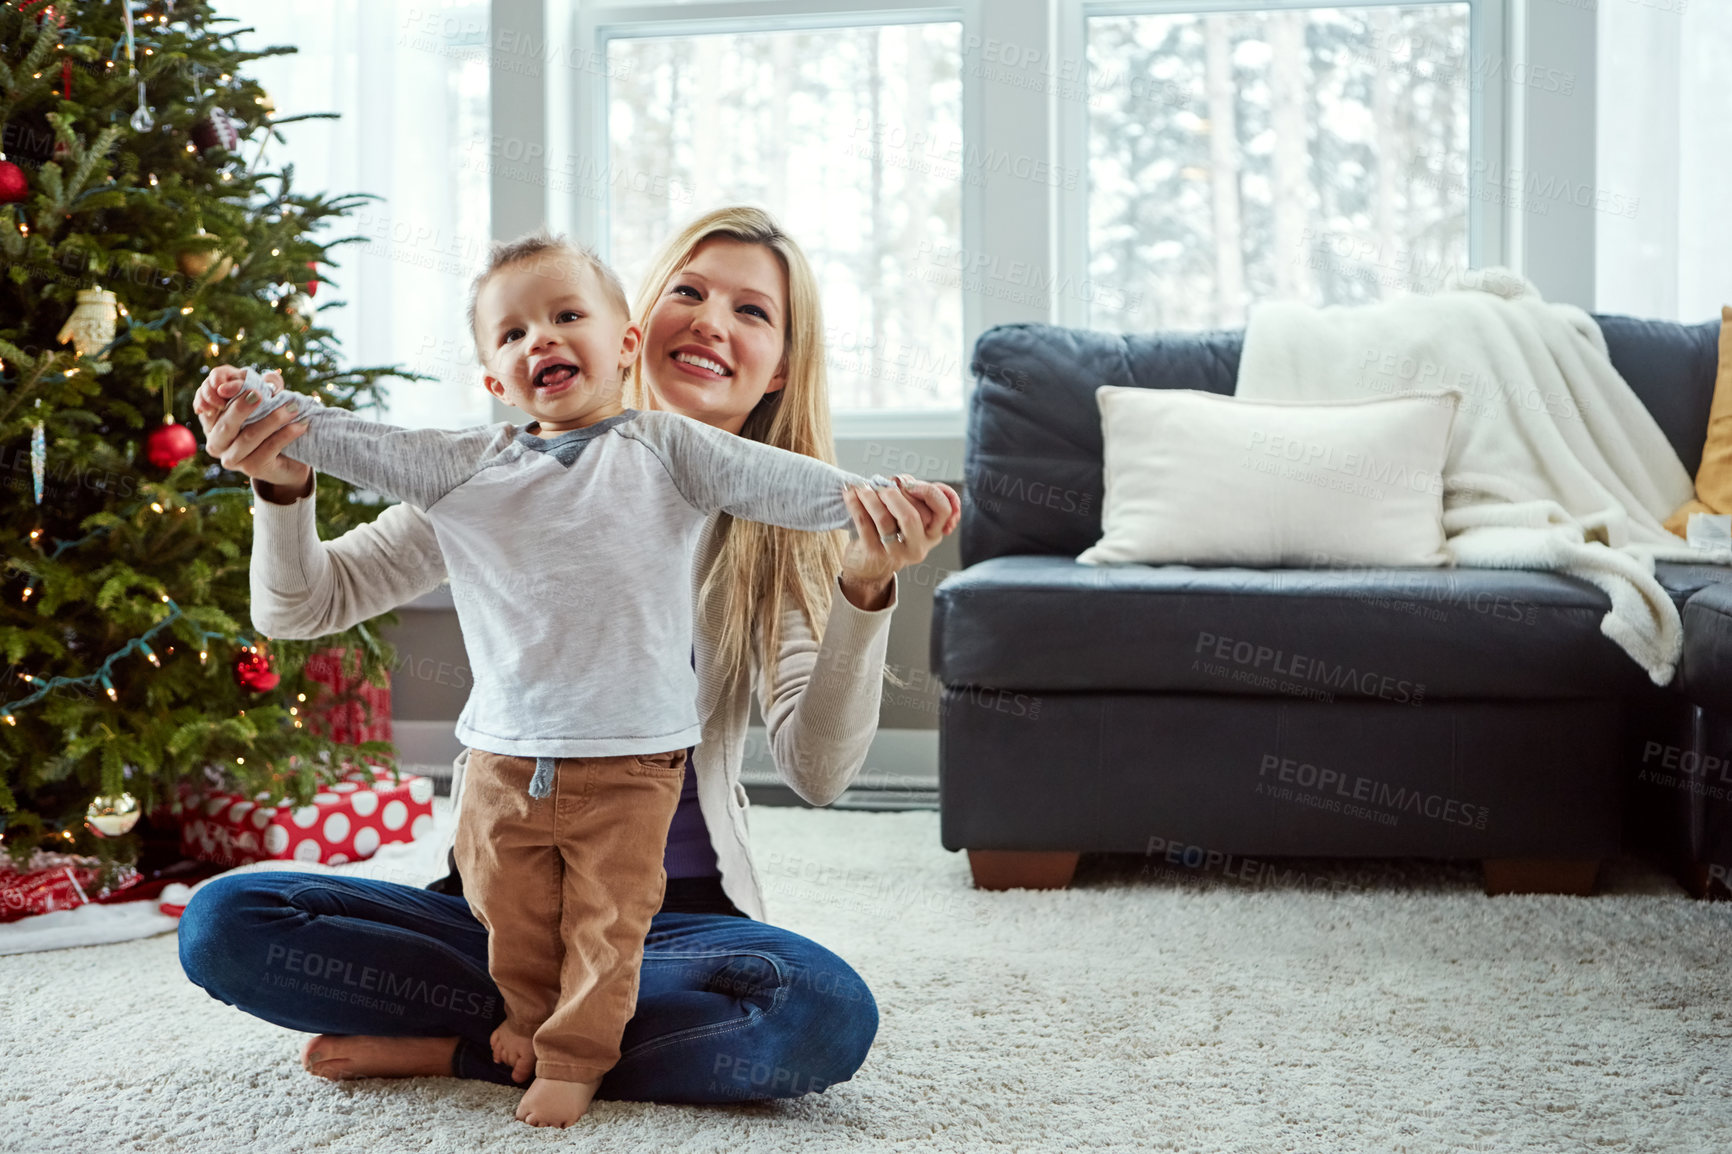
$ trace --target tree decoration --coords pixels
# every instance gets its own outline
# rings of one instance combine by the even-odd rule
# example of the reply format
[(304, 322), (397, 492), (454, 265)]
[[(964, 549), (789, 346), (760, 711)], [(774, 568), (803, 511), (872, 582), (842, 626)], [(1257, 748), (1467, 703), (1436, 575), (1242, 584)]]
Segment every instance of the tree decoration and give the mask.
[(194, 455), (198, 450), (198, 442), (190, 429), (169, 419), (154, 429), (147, 435), (145, 449), (147, 458), (151, 464), (161, 469), (171, 469)]
[(131, 831), (138, 821), (141, 813), (137, 800), (129, 793), (124, 792), (111, 796), (98, 796), (92, 800), (86, 810), (85, 823), (90, 831), (100, 837), (110, 838), (121, 836)]
[[(182, 273), (195, 279), (204, 277), (214, 266), (218, 269), (213, 279), (221, 279), (232, 274), (235, 266), (234, 260), (220, 251), (211, 240), (206, 247), (186, 249), (177, 258), (177, 265)], [(200, 224), (195, 235), (201, 241), (205, 241), (209, 235)]]
[[(46, 438), (44, 423), (38, 419), (31, 422), (31, 446), (30, 455), (34, 503), (40, 507), (43, 498), (46, 467)], [(39, 409), (41, 403), (39, 398), (32, 409)]]
[(125, 44), (130, 78), (136, 81), (137, 91), (137, 107), (128, 121), (137, 133), (148, 133), (154, 126), (154, 119), (146, 102), (145, 84), (136, 69), (135, 34), (131, 0), (120, 0), (124, 18)]
[(280, 681), (280, 675), (271, 669), (269, 656), (255, 646), (244, 651), (236, 665), (235, 673), (238, 684), (253, 692), (266, 692), (277, 687)]
[(0, 151), (0, 204), (19, 203), (25, 200), (29, 194), (29, 184), (26, 174), (17, 164), (5, 159), (5, 154)]
[(228, 153), (238, 152), (240, 145), (240, 137), (232, 117), (221, 108), (213, 108), (205, 118), (193, 126), (191, 133), (192, 141), (202, 155), (214, 149), (220, 149)]
[(114, 341), (118, 312), (118, 303), (114, 293), (97, 288), (80, 290), (77, 294), (77, 305), (60, 330), (56, 340), (61, 344), (72, 343), (80, 357), (94, 358)]
[(146, 458), (157, 468), (170, 470), (197, 453), (198, 443), (190, 429), (176, 422), (173, 411), (173, 392), (171, 380), (164, 380), (161, 390), (163, 413), (162, 423), (147, 436), (145, 446)]
[(315, 316), (316, 308), (309, 295), (296, 291), (283, 298), (280, 307), (296, 330), (303, 333), (309, 331)]

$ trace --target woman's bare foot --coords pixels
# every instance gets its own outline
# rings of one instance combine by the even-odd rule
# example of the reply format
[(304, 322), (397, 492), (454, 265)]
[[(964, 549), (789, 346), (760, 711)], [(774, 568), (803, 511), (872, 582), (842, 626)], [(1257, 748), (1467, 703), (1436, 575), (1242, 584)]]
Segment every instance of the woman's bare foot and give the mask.
[(302, 1056), (303, 1067), (313, 1075), (334, 1080), (376, 1077), (449, 1076), (458, 1038), (348, 1036), (324, 1034), (313, 1037), (305, 1045)]
[(538, 1077), (525, 1092), (516, 1112), (516, 1118), (533, 1126), (564, 1128), (580, 1119), (586, 1112), (600, 1083), (567, 1082)]

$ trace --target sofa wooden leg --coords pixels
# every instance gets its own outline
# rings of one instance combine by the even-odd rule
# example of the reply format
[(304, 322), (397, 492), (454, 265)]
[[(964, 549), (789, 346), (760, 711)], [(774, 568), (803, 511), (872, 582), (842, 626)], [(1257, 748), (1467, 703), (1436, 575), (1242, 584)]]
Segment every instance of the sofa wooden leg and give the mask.
[(1514, 894), (1564, 894), (1589, 897), (1595, 890), (1599, 864), (1598, 859), (1484, 859), (1483, 864), (1485, 892), (1489, 895)]
[(1073, 876), (1080, 856), (1079, 852), (1003, 851), (968, 849), (968, 855), (975, 887), (985, 890), (1034, 889), (1062, 889), (1068, 886)]

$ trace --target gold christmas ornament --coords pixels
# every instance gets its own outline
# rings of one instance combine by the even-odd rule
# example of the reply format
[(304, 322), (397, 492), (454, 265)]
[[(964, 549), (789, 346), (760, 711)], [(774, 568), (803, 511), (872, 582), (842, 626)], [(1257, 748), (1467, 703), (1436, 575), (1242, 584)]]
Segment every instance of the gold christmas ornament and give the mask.
[[(177, 265), (183, 274), (192, 278), (202, 278), (215, 265), (217, 270), (212, 280), (220, 280), (234, 272), (234, 260), (213, 246), (192, 249), (182, 252), (177, 258)], [(208, 238), (210, 234), (200, 226), (195, 235), (200, 238)]]
[(56, 337), (59, 344), (72, 343), (80, 357), (93, 357), (107, 347), (115, 338), (118, 310), (118, 302), (113, 292), (97, 288), (79, 290), (76, 297), (77, 305)]
[(117, 837), (130, 832), (139, 820), (140, 810), (137, 802), (128, 792), (112, 797), (99, 796), (91, 801), (86, 814), (86, 825), (93, 833), (103, 837)]

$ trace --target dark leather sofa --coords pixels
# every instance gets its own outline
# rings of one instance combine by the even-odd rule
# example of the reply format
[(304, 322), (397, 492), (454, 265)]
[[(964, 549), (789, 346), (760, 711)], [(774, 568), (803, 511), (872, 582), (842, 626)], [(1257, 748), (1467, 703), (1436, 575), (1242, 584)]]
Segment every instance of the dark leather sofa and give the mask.
[[(936, 590), (930, 666), (941, 681), (940, 788), (943, 845), (969, 851), (976, 884), (990, 888), (1067, 885), (1080, 851), (1151, 854), (1174, 866), (1224, 870), (1252, 855), (1462, 858), (1484, 861), (1488, 891), (1591, 892), (1599, 863), (1632, 842), (1711, 882), (1717, 853), (1732, 866), (1732, 801), (1640, 771), (1647, 763), (1721, 764), (1732, 786), (1732, 572), (1716, 565), (1660, 565), (1658, 576), (1684, 612), (1687, 651), (1674, 684), (1661, 691), (1599, 630), (1608, 599), (1588, 583), (1549, 572), (1432, 569), (1302, 570), (1078, 565), (1073, 558), (1100, 537), (1102, 439), (1094, 390), (1101, 385), (1234, 391), (1243, 331), (1128, 336), (1026, 324), (988, 330), (974, 349), (960, 549), (965, 567)], [(1715, 374), (1718, 321), (1694, 326), (1601, 316), (1612, 358), (1694, 473), (1702, 451)]]

